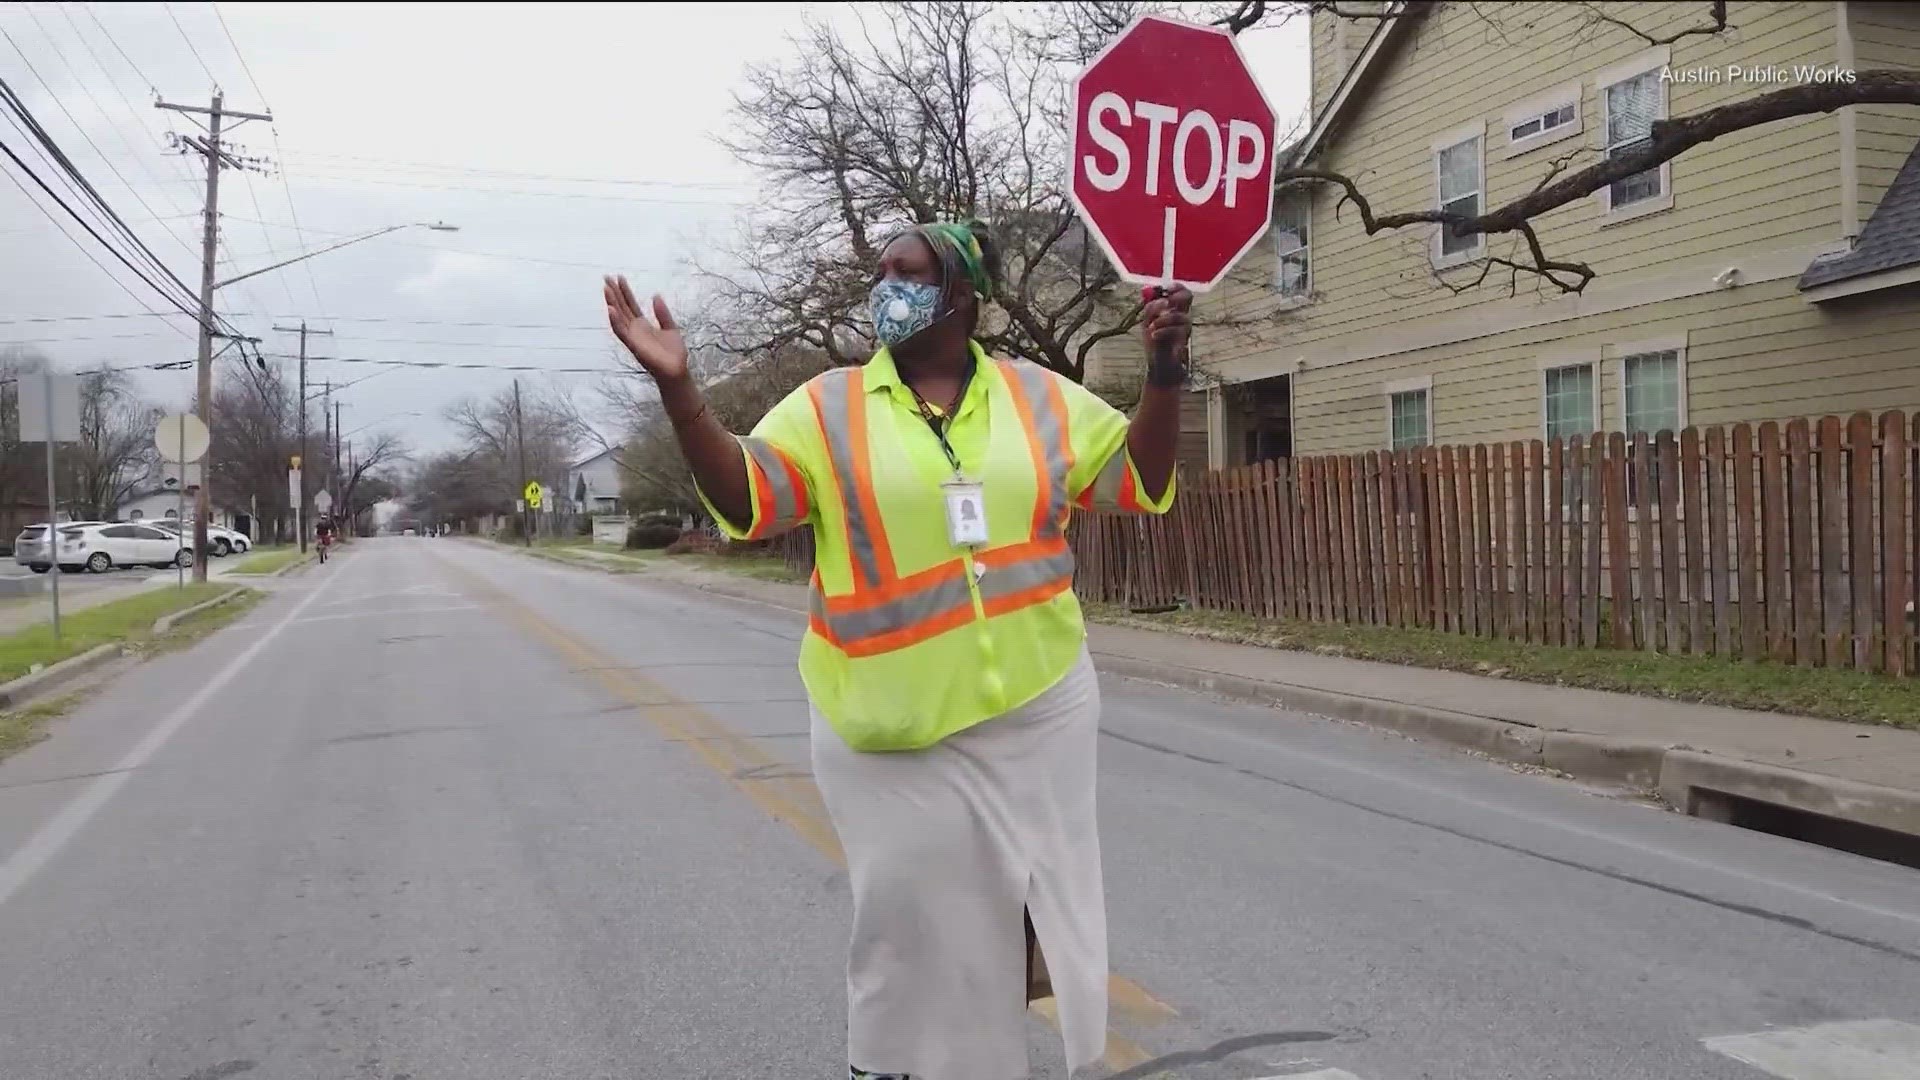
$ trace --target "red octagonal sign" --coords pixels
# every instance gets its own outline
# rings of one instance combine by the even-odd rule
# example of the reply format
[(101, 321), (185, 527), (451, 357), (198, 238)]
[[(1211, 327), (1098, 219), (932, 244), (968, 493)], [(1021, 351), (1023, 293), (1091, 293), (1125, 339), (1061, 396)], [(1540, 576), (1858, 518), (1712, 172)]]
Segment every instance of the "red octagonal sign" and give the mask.
[(1073, 86), (1074, 126), (1070, 147), (1072, 199), (1084, 220), (1125, 280), (1145, 284), (1184, 284), (1199, 292), (1213, 287), (1266, 230), (1271, 219), (1276, 116), (1247, 67), (1234, 37), (1225, 30), (1146, 15), (1101, 51), (1078, 76)]

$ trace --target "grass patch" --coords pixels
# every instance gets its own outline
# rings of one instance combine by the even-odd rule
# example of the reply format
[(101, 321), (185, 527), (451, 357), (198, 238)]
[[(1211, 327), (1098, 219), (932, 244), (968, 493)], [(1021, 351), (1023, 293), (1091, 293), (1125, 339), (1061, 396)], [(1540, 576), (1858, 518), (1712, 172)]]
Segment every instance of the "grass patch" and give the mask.
[[(232, 599), (176, 621), (167, 632), (157, 635), (149, 634), (135, 643), (136, 651), (144, 653), (171, 652), (191, 646), (242, 617), (265, 598), (265, 593), (251, 589), (245, 589)], [(221, 590), (216, 589), (215, 595), (220, 595)]]
[(50, 623), (41, 623), (0, 638), (0, 683), (28, 673), (36, 664), (49, 665), (109, 642), (142, 642), (152, 637), (152, 623), (160, 617), (221, 595), (234, 586), (218, 583), (205, 583), (179, 588), (159, 587), (116, 601), (90, 608), (62, 618), (62, 635), (55, 641)]
[(14, 710), (0, 712), (0, 760), (42, 741), (46, 737), (45, 724), (69, 711), (81, 696), (73, 694), (57, 698), (32, 703)]
[(304, 557), (296, 544), (269, 548), (256, 548), (238, 563), (230, 573), (240, 575), (267, 575), (290, 565)]
[(791, 571), (780, 557), (756, 554), (723, 555), (700, 553), (688, 553), (670, 556), (659, 556), (659, 564), (728, 574), (751, 579), (804, 585), (808, 576)]
[(1556, 647), (1468, 637), (1438, 631), (1260, 620), (1228, 613), (1189, 610), (1162, 615), (1138, 615), (1110, 605), (1085, 604), (1090, 620), (1272, 648), (1298, 650), (1555, 685), (1625, 692), (1670, 699), (1920, 730), (1920, 681), (1892, 679), (1863, 672), (1700, 657), (1672, 656), (1617, 650)]

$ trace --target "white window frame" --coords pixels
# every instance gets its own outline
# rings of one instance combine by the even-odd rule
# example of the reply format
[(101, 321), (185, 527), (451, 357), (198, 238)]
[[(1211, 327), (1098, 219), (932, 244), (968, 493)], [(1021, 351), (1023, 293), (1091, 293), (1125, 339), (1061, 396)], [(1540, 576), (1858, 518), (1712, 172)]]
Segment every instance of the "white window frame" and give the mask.
[[(1430, 145), (1429, 166), (1432, 177), (1432, 197), (1435, 210), (1442, 210), (1439, 157), (1441, 151), (1474, 139), (1478, 140), (1478, 214), (1487, 213), (1486, 126), (1485, 121), (1476, 121), (1435, 138)], [(1486, 249), (1486, 234), (1476, 234), (1474, 247), (1452, 254), (1443, 254), (1444, 226), (1437, 226), (1433, 231), (1430, 246), (1430, 258), (1435, 269), (1444, 269), (1469, 263), (1484, 257)]]
[[(1595, 82), (1599, 111), (1599, 148), (1604, 161), (1610, 124), (1607, 92), (1610, 87), (1651, 72), (1657, 72), (1670, 66), (1671, 50), (1669, 46), (1661, 46), (1598, 72)], [(1616, 209), (1611, 202), (1611, 184), (1603, 185), (1594, 195), (1603, 214), (1602, 227), (1631, 220), (1670, 209), (1674, 206), (1670, 161), (1659, 165), (1661, 192), (1659, 196)], [(1664, 79), (1657, 79), (1658, 97), (1657, 120), (1667, 119), (1670, 114), (1670, 82)]]
[[(1506, 139), (1505, 157), (1516, 157), (1542, 147), (1580, 136), (1584, 129), (1583, 86), (1578, 80), (1517, 103), (1506, 110), (1502, 121)], [(1537, 119), (1564, 106), (1572, 106), (1573, 118), (1570, 123), (1519, 139), (1512, 138), (1513, 128), (1531, 119)]]
[(1425, 393), (1425, 402), (1427, 446), (1437, 445), (1434, 423), (1434, 400), (1432, 379), (1430, 374), (1386, 383), (1382, 388), (1385, 423), (1385, 447), (1390, 451), (1395, 451), (1393, 426), (1394, 416), (1394, 397), (1399, 394), (1419, 391)]
[(1681, 335), (1614, 345), (1611, 349), (1618, 372), (1615, 380), (1620, 412), (1620, 425), (1630, 441), (1633, 435), (1625, 430), (1628, 418), (1627, 403), (1627, 358), (1634, 356), (1669, 351), (1676, 353), (1677, 395), (1677, 420), (1676, 435), (1690, 424), (1688, 385), (1689, 379), (1686, 335)]
[(1302, 292), (1289, 294), (1281, 290), (1281, 260), (1283, 253), (1279, 251), (1278, 245), (1282, 230), (1277, 227), (1273, 229), (1275, 248), (1275, 271), (1273, 287), (1283, 310), (1309, 302), (1313, 294), (1314, 278), (1314, 247), (1315, 225), (1313, 218), (1313, 203), (1310, 186), (1296, 185), (1280, 189), (1275, 195), (1277, 203), (1292, 197), (1298, 200), (1305, 213), (1307, 241), (1298, 251), (1306, 252), (1306, 274)]
[(1543, 358), (1539, 363), (1536, 391), (1540, 417), (1538, 427), (1542, 440), (1549, 438), (1547, 401), (1549, 372), (1578, 367), (1590, 367), (1593, 372), (1592, 414), (1590, 432), (1604, 430), (1604, 402), (1602, 360), (1599, 349)]

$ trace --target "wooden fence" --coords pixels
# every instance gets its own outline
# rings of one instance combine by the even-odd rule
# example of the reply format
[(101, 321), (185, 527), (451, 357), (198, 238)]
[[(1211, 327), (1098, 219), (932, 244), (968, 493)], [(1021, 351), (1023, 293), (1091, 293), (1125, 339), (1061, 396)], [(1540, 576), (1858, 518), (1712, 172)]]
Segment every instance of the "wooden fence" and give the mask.
[[(1723, 656), (1909, 674), (1917, 667), (1912, 612), (1920, 597), (1915, 538), (1920, 519), (1920, 418), (1893, 412), (1685, 431), (1449, 447), (1284, 460), (1186, 477), (1172, 513), (1158, 518), (1076, 513), (1070, 532), (1077, 559), (1076, 591), (1085, 599), (1148, 609), (1182, 606), (1263, 617), (1436, 630), (1535, 643)], [(796, 570), (811, 566), (811, 544), (804, 532), (779, 548)]]

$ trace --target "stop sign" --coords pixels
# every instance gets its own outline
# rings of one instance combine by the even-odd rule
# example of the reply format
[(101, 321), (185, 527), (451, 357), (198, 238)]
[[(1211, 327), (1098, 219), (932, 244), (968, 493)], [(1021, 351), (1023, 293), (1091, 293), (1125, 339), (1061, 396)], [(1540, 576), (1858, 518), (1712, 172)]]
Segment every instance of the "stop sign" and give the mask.
[(1145, 284), (1184, 284), (1199, 292), (1214, 286), (1267, 229), (1272, 213), (1275, 113), (1247, 68), (1234, 37), (1224, 30), (1151, 15), (1139, 19), (1090, 61), (1073, 84), (1074, 125), (1070, 142), (1071, 196), (1084, 221), (1125, 280)]

